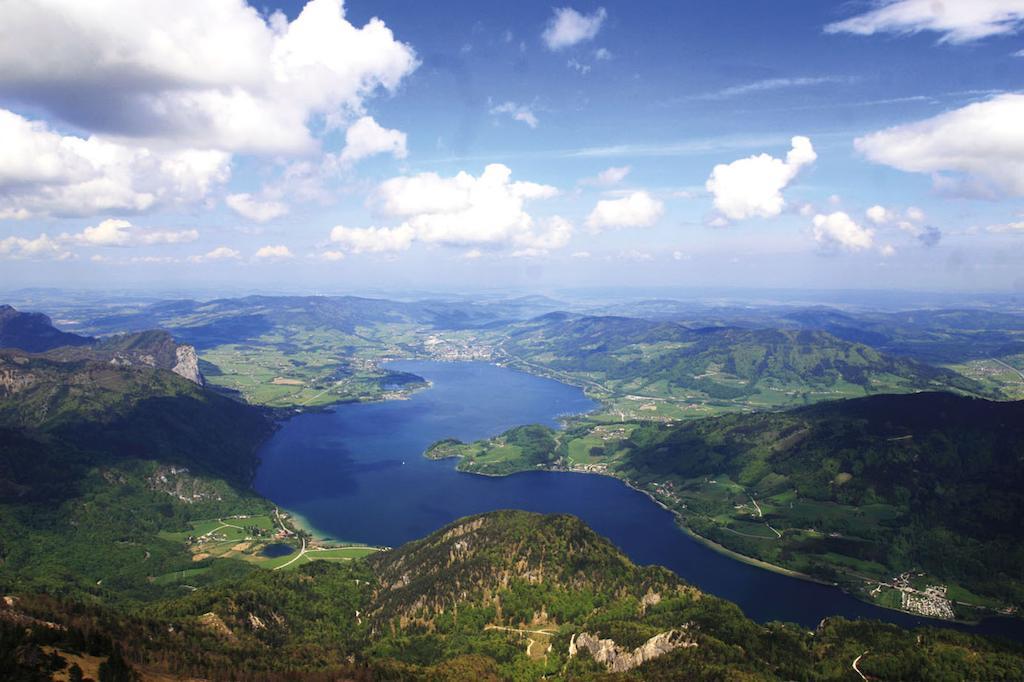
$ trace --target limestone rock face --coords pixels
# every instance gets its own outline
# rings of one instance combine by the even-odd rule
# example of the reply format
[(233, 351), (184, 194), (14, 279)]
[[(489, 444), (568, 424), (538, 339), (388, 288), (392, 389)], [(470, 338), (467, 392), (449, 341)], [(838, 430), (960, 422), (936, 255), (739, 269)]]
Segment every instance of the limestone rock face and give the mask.
[(201, 386), (204, 386), (204, 379), (199, 369), (198, 362), (198, 357), (195, 348), (190, 345), (178, 345), (175, 351), (176, 355), (176, 363), (172, 369), (173, 372)]
[(604, 665), (611, 672), (625, 672), (679, 648), (697, 647), (697, 643), (687, 637), (685, 631), (673, 629), (656, 635), (640, 646), (631, 651), (619, 646), (612, 639), (600, 639), (596, 636), (586, 632), (573, 635), (569, 645), (568, 656), (573, 657), (583, 650), (588, 651), (594, 660)]

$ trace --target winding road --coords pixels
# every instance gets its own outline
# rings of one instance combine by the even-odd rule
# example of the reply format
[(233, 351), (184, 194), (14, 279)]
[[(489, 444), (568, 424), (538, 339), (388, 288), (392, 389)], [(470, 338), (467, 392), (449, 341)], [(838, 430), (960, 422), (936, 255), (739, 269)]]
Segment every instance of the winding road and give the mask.
[(862, 654), (856, 657), (853, 662), (851, 667), (861, 678), (865, 682), (867, 682), (869, 678), (862, 673), (858, 667), (858, 664), (860, 661), (868, 652), (866, 649)]

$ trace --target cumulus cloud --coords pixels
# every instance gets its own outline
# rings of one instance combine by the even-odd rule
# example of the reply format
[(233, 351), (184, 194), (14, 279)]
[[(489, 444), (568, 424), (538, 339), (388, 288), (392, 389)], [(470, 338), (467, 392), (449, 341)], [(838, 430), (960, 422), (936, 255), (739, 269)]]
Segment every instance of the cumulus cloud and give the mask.
[(762, 217), (774, 217), (781, 213), (786, 204), (781, 192), (796, 176), (802, 168), (814, 162), (818, 158), (808, 137), (796, 136), (791, 139), (791, 148), (784, 161), (764, 153), (724, 164), (716, 165), (705, 185), (707, 190), (713, 194), (715, 208), (728, 220), (739, 220), (757, 216)]
[(384, 22), (375, 18), (359, 29), (347, 21), (341, 0), (310, 0), (292, 23), (279, 11), (264, 19), (256, 9), (241, 1), (153, 0), (142, 3), (125, 3), (114, 0), (53, 0), (46, 2), (19, 2), (7, 5), (0, 28), (0, 94), (39, 107), (80, 128), (109, 135), (155, 140), (181, 147), (269, 153), (308, 151), (316, 147), (310, 127), (318, 118), (331, 125), (362, 111), (364, 100), (380, 88), (392, 92), (418, 64), (412, 48), (396, 40)]
[(828, 214), (818, 214), (813, 219), (813, 236), (818, 243), (824, 246), (838, 247), (850, 251), (858, 251), (871, 248), (874, 240), (874, 230), (863, 227), (854, 221), (847, 213), (841, 211)]
[(542, 34), (542, 39), (549, 50), (560, 50), (582, 42), (591, 40), (596, 36), (607, 16), (606, 10), (602, 7), (597, 9), (594, 13), (586, 15), (568, 7), (554, 9), (554, 13)]
[(249, 193), (229, 194), (225, 199), (225, 203), (233, 210), (244, 217), (257, 222), (267, 222), (288, 213), (289, 209), (284, 203), (276, 201), (263, 201), (259, 200)]
[(647, 227), (657, 223), (664, 211), (663, 202), (654, 198), (648, 193), (644, 191), (637, 191), (619, 199), (599, 200), (586, 220), (586, 225), (591, 231), (596, 232), (610, 228)]
[(940, 42), (964, 43), (995, 35), (1004, 35), (1018, 32), (1024, 24), (1024, 0), (882, 0), (877, 7), (867, 12), (826, 26), (825, 33), (848, 33), (860, 35), (872, 35), (878, 33), (911, 34), (926, 31), (941, 33)]
[(557, 216), (536, 220), (526, 210), (526, 202), (555, 196), (559, 191), (554, 187), (536, 183), (511, 180), (511, 169), (501, 164), (491, 164), (477, 177), (463, 171), (451, 178), (429, 173), (392, 178), (380, 184), (371, 198), (371, 204), (380, 215), (397, 220), (398, 225), (386, 227), (358, 227), (336, 226), (329, 237), (344, 250), (354, 253), (380, 253), (407, 250), (414, 242), (463, 247), (514, 248), (520, 256), (527, 253), (537, 254), (564, 246), (571, 239), (572, 223)]
[(491, 114), (508, 114), (516, 121), (524, 123), (532, 129), (538, 128), (539, 122), (537, 117), (530, 107), (509, 101), (493, 107), (489, 110)]
[(220, 246), (204, 254), (190, 256), (188, 260), (194, 263), (198, 263), (214, 261), (237, 260), (241, 258), (241, 252), (226, 246)]
[(872, 161), (908, 172), (933, 174), (937, 187), (985, 194), (1002, 193), (1024, 196), (1024, 108), (1024, 94), (1004, 94), (917, 122), (893, 127), (855, 139), (854, 147)]
[(202, 198), (215, 186), (226, 181), (230, 175), (230, 156), (224, 152), (196, 149), (168, 151), (119, 144), (93, 136), (86, 138), (62, 135), (50, 129), (45, 123), (28, 120), (12, 112), (0, 109), (0, 189), (0, 215), (24, 218), (38, 215), (81, 216), (114, 211), (143, 211), (158, 205), (194, 201)]
[(284, 245), (267, 245), (260, 248), (255, 252), (254, 257), (261, 260), (281, 260), (290, 259), (294, 257), (292, 253), (288, 247)]
[(340, 156), (341, 163), (353, 163), (370, 156), (389, 152), (394, 158), (403, 159), (407, 157), (407, 137), (404, 132), (394, 129), (387, 129), (381, 126), (371, 116), (363, 116), (350, 126), (346, 132), (346, 144)]
[(531, 182), (511, 180), (511, 169), (501, 164), (489, 164), (478, 178), (462, 171), (453, 177), (446, 178), (430, 173), (394, 178), (381, 183), (374, 200), (386, 215), (404, 218), (420, 240), (427, 242), (466, 245), (507, 242), (531, 232), (535, 226), (533, 218), (525, 210), (526, 201), (554, 197), (559, 192), (555, 187)]
[(928, 247), (937, 245), (942, 240), (942, 232), (938, 227), (924, 224), (926, 216), (922, 209), (912, 206), (901, 212), (878, 205), (874, 205), (865, 212), (869, 220), (876, 225), (895, 227), (913, 237), (922, 245)]
[(13, 236), (0, 240), (0, 257), (12, 259), (48, 259), (65, 260), (73, 257), (73, 254), (65, 249), (60, 240), (54, 240), (44, 233), (34, 238), (28, 238)]
[(890, 210), (880, 205), (875, 205), (866, 210), (866, 215), (874, 224), (879, 225), (889, 222), (893, 219), (893, 215)]
[(335, 250), (328, 250), (323, 252), (318, 256), (323, 260), (332, 262), (336, 262), (345, 259), (345, 253), (341, 251)]
[(98, 247), (133, 247), (166, 244), (177, 244), (193, 242), (198, 239), (199, 233), (196, 229), (180, 230), (157, 230), (140, 228), (123, 219), (107, 219), (94, 226), (85, 227), (82, 232), (75, 234), (62, 234), (59, 239), (83, 246)]
[(582, 180), (581, 184), (587, 185), (608, 186), (618, 184), (628, 176), (631, 171), (631, 166), (627, 165), (618, 167), (610, 167), (602, 171), (593, 177)]
[(415, 236), (414, 230), (409, 225), (403, 225), (393, 228), (381, 227), (351, 228), (338, 225), (332, 228), (330, 235), (331, 242), (339, 245), (343, 250), (353, 253), (380, 253), (397, 252), (406, 250), (411, 246)]

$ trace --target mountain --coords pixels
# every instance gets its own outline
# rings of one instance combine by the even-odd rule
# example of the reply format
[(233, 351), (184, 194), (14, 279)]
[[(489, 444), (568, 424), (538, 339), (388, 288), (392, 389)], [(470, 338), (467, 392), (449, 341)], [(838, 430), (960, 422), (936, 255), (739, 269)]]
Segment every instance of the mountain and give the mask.
[(17, 348), (31, 352), (40, 352), (63, 346), (80, 346), (92, 344), (93, 339), (75, 334), (61, 331), (54, 327), (50, 318), (42, 313), (31, 313), (21, 312), (8, 305), (0, 305), (0, 348)]
[[(56, 594), (102, 597), (111, 601), (146, 598), (166, 592), (152, 577), (182, 569), (208, 566), (195, 563), (179, 543), (161, 539), (160, 532), (188, 529), (190, 520), (269, 509), (269, 504), (249, 492), (258, 446), (274, 429), (268, 413), (213, 393), (171, 371), (145, 365), (126, 365), (108, 360), (108, 353), (130, 352), (134, 345), (121, 346), (123, 339), (90, 358), (88, 346), (68, 349), (69, 360), (9, 349), (0, 351), (0, 590), (41, 590)], [(228, 562), (211, 573), (242, 570)]]
[(947, 393), (917, 393), (832, 401), (784, 411), (737, 414), (665, 424), (646, 422), (580, 423), (563, 432), (537, 425), (518, 426), (494, 438), (467, 444), (449, 438), (433, 444), (425, 454), (429, 458), (460, 457), (459, 470), (494, 475), (541, 469), (566, 469), (613, 474), (644, 490), (677, 513), (683, 525), (697, 534), (738, 553), (842, 585), (870, 601), (922, 614), (950, 618), (1019, 611), (1024, 605), (1024, 546), (1017, 521), (1024, 511), (1024, 402), (997, 402)]
[(849, 680), (852, 663), (873, 679), (1014, 679), (1024, 675), (1024, 649), (949, 630), (905, 630), (876, 622), (827, 619), (814, 631), (778, 623), (760, 625), (746, 618), (734, 605), (690, 587), (664, 568), (637, 566), (575, 517), (504, 511), (460, 519), (423, 539), (368, 559), (342, 564), (316, 562), (291, 572), (264, 571), (127, 613), (26, 595), (0, 607), (0, 663), (24, 674), (60, 665), (40, 648), (44, 644), (60, 658), (91, 647), (93, 657), (129, 674), (272, 680), (296, 679), (513, 680), (559, 679), (564, 680)]
[(203, 385), (205, 380), (199, 368), (198, 354), (193, 346), (178, 344), (168, 332), (159, 330), (151, 330), (142, 332), (121, 334), (99, 338), (86, 346), (67, 346), (51, 349), (44, 356), (64, 362), (79, 360), (108, 363), (118, 366), (135, 366), (169, 370), (199, 385)]
[[(1024, 606), (1024, 545), (1017, 520), (1024, 511), (1024, 402), (995, 402), (943, 393), (875, 396), (820, 404), (783, 413), (735, 415), (666, 427), (645, 424), (630, 433), (627, 454), (614, 466), (619, 474), (642, 485), (669, 486), (689, 525), (701, 534), (738, 551), (831, 579), (865, 578), (886, 576), (918, 570), (952, 594), (961, 589), (1019, 608)], [(983, 599), (964, 595), (959, 601), (985, 603)]]
[(79, 360), (102, 361), (124, 366), (138, 365), (170, 370), (202, 386), (204, 380), (198, 366), (198, 358), (194, 347), (179, 344), (165, 331), (147, 331), (96, 338), (63, 332), (54, 327), (50, 318), (44, 314), (20, 312), (4, 304), (0, 309), (0, 349), (9, 348), (35, 353), (45, 353), (47, 357), (62, 361)]
[(714, 399), (756, 398), (769, 403), (790, 404), (846, 395), (938, 389), (950, 389), (970, 393), (984, 393), (982, 385), (950, 370), (930, 366), (910, 359), (886, 355), (862, 343), (846, 341), (823, 331), (721, 327), (690, 328), (681, 324), (620, 317), (600, 317), (554, 314), (511, 326), (500, 348), (507, 356), (602, 382), (619, 392), (664, 395), (693, 392)]

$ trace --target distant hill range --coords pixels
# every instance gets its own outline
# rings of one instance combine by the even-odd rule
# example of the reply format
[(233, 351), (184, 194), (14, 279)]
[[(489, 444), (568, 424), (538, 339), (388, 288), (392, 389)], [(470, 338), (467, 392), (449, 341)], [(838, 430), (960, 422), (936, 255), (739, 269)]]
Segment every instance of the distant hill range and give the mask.
[(256, 338), (275, 329), (288, 326), (331, 329), (353, 334), (359, 326), (386, 324), (415, 324), (441, 329), (479, 328), (525, 319), (558, 309), (559, 302), (542, 297), (526, 297), (488, 302), (436, 299), (413, 301), (399, 301), (351, 296), (254, 296), (218, 299), (203, 302), (191, 300), (164, 301), (135, 309), (97, 315), (88, 321), (90, 329), (96, 333), (117, 333), (159, 328), (171, 331), (175, 336), (203, 349), (225, 343), (233, 343)]
[(736, 327), (691, 327), (679, 323), (610, 316), (582, 316), (565, 313), (554, 313), (510, 326), (501, 347), (509, 356), (526, 359), (549, 368), (622, 383), (622, 392), (642, 393), (646, 386), (655, 385), (660, 394), (671, 388), (699, 391), (712, 398), (732, 399), (768, 391), (785, 392), (831, 391), (839, 395), (857, 386), (865, 393), (896, 392), (939, 389), (986, 395), (986, 390), (978, 382), (947, 369), (935, 367), (907, 358), (884, 354), (863, 343), (844, 340), (824, 331), (781, 329), (751, 329)]
[(75, 361), (103, 362), (123, 366), (142, 366), (169, 370), (200, 385), (205, 383), (198, 365), (198, 358), (194, 347), (176, 343), (168, 332), (157, 330), (95, 338), (57, 330), (48, 316), (40, 313), (20, 312), (7, 304), (0, 307), (0, 349), (17, 349), (62, 362)]
[(16, 348), (31, 352), (42, 352), (62, 346), (83, 346), (92, 344), (95, 339), (59, 330), (53, 326), (52, 320), (46, 314), (21, 312), (8, 305), (0, 305), (0, 348)]

